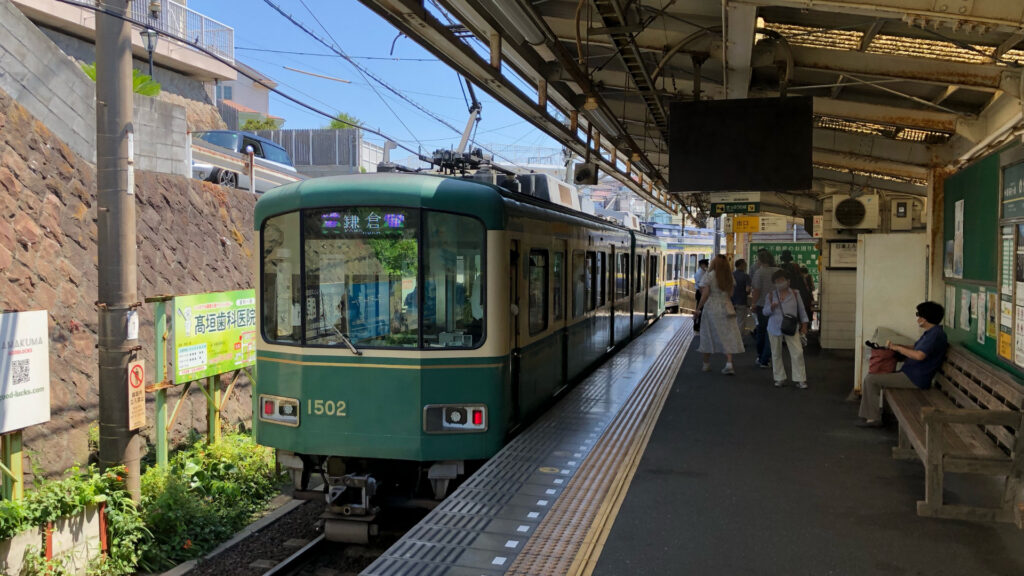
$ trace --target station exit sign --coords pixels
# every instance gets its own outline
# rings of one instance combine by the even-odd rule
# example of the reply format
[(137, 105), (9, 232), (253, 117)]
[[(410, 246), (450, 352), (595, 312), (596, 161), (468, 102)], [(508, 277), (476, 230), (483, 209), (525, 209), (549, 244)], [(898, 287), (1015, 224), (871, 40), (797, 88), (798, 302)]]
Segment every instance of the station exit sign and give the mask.
[(726, 214), (755, 214), (760, 212), (760, 208), (761, 192), (710, 192), (711, 215), (716, 217)]

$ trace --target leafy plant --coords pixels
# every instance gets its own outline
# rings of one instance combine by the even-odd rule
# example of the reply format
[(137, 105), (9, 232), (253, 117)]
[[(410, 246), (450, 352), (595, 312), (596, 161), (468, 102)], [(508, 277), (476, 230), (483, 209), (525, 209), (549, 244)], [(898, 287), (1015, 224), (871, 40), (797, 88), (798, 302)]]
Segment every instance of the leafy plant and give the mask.
[(245, 434), (227, 434), (217, 445), (207, 445), (201, 439), (173, 455), (166, 471), (151, 467), (142, 477), (143, 519), (154, 536), (139, 565), (150, 572), (164, 569), (207, 552), (241, 528), (274, 496), (280, 479), (275, 475), (272, 454)]
[(275, 130), (278, 128), (277, 123), (274, 119), (269, 118), (257, 119), (249, 118), (244, 122), (240, 128), (243, 131), (248, 131), (253, 132), (259, 130)]
[[(146, 96), (155, 97), (161, 92), (161, 84), (148, 75), (142, 73), (136, 69), (132, 69), (133, 83), (133, 92)], [(94, 62), (93, 64), (81, 64), (82, 69), (91, 80), (96, 81), (96, 66)]]
[(355, 117), (343, 112), (339, 112), (331, 122), (327, 128), (336, 130), (341, 129), (357, 128), (362, 125), (362, 121)]

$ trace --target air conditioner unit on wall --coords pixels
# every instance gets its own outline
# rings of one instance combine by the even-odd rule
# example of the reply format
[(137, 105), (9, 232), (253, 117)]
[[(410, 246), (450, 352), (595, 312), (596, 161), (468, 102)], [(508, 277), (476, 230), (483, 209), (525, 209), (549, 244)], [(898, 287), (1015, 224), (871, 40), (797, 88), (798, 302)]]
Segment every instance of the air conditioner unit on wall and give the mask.
[(840, 230), (846, 229), (875, 230), (879, 228), (880, 222), (879, 197), (873, 194), (867, 194), (852, 198), (847, 195), (836, 195), (832, 197), (833, 215), (832, 221), (833, 229)]

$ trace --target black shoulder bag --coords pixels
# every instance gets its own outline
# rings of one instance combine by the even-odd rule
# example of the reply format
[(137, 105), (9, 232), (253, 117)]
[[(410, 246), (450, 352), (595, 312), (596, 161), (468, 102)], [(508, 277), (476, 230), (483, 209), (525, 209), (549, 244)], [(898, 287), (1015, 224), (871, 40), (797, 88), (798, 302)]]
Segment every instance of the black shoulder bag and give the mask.
[[(792, 336), (796, 334), (799, 324), (799, 320), (796, 316), (785, 313), (783, 308), (783, 317), (780, 329), (783, 334), (788, 336)], [(776, 296), (779, 302), (780, 308), (783, 305), (779, 291), (776, 289)], [(795, 293), (793, 297), (797, 297)]]

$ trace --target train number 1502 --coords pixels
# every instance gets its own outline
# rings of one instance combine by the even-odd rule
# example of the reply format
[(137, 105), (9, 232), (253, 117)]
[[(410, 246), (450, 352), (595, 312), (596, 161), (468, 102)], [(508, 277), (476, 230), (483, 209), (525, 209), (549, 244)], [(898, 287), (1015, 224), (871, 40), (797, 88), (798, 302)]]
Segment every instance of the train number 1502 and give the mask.
[(307, 413), (311, 415), (323, 415), (341, 417), (347, 416), (346, 412), (347, 406), (345, 401), (317, 400), (307, 399)]

